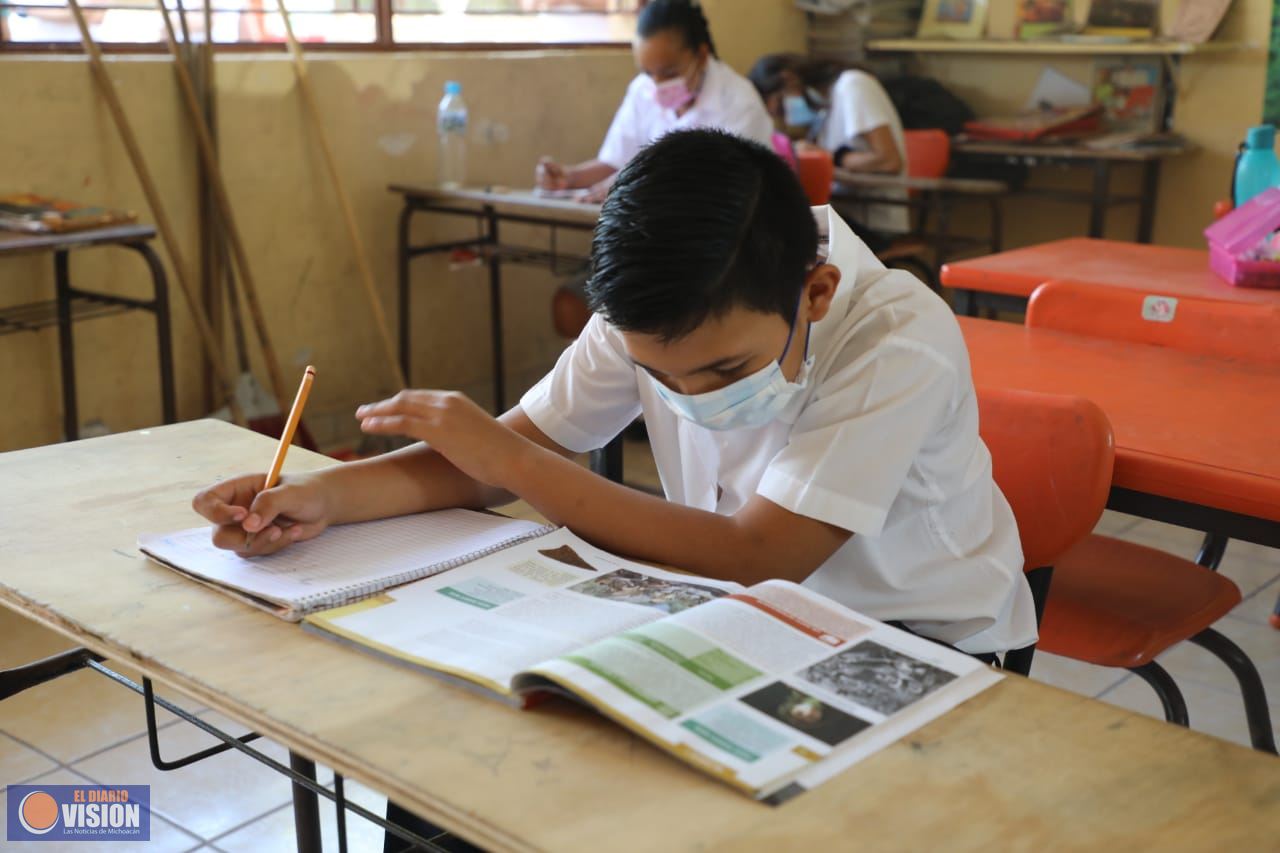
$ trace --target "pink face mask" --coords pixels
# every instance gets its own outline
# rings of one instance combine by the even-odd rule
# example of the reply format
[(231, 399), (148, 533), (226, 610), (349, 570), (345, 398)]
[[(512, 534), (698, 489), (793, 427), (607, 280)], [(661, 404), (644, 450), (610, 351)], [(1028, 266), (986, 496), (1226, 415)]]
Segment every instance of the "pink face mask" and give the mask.
[(679, 77), (656, 84), (653, 93), (654, 100), (660, 106), (666, 109), (678, 110), (687, 105), (694, 99), (695, 95), (689, 88), (684, 78)]

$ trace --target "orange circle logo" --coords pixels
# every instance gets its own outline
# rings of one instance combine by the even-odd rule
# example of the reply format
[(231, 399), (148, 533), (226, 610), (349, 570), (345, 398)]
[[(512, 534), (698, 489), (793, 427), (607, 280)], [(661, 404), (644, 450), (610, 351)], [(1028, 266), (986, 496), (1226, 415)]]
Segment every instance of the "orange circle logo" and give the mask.
[(28, 832), (34, 834), (44, 834), (53, 829), (58, 819), (58, 806), (54, 798), (49, 794), (43, 791), (31, 791), (21, 801), (19, 808), (19, 820), (23, 828)]

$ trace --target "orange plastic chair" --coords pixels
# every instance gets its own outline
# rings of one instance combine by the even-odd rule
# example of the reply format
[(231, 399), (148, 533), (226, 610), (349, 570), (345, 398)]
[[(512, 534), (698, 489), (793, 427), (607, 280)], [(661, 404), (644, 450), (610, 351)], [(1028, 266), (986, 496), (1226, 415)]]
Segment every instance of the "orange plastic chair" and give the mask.
[(1159, 295), (1157, 282), (1152, 293), (1053, 280), (1039, 286), (1029, 300), (1025, 325), (1099, 338), (1159, 346), (1202, 355), (1280, 366), (1280, 349), (1275, 342), (1280, 339), (1280, 306), (1220, 301), (1190, 297), (1167, 297)]
[[(978, 388), (980, 434), (991, 453), (994, 479), (1009, 503), (1016, 518), (1024, 556), (1024, 571), (1032, 588), (1038, 622), (1043, 609), (1054, 565), (1067, 550), (1092, 532), (1105, 507), (1112, 478), (1114, 448), (1110, 423), (1097, 405), (1083, 398), (1010, 389)], [(1005, 668), (1028, 675), (1035, 646), (1009, 652), (1004, 662)]]
[(1110, 486), (1114, 449), (1110, 424), (1098, 406), (1082, 398), (1009, 390), (979, 389), (980, 432), (992, 455), (994, 477), (1012, 507), (1017, 521), (1040, 628), (1038, 645), (1007, 654), (1005, 668), (1028, 675), (1035, 648), (1099, 666), (1123, 667), (1142, 677), (1157, 692), (1169, 721), (1188, 726), (1186, 704), (1174, 680), (1153, 659), (1174, 645), (1187, 639), (1216, 655), (1232, 670), (1240, 684), (1253, 745), (1258, 749), (1276, 753), (1264, 687), (1255, 667), (1242, 650), (1210, 626), (1242, 600), (1234, 582), (1201, 565), (1155, 549), (1090, 533), (1104, 507)]
[(950, 138), (945, 131), (938, 129), (905, 130), (903, 137), (908, 174), (912, 177), (929, 178), (939, 178), (945, 176), (950, 165), (951, 145)]
[(811, 205), (818, 206), (827, 204), (830, 200), (834, 176), (834, 164), (831, 152), (815, 148), (801, 148), (795, 152), (797, 175)]

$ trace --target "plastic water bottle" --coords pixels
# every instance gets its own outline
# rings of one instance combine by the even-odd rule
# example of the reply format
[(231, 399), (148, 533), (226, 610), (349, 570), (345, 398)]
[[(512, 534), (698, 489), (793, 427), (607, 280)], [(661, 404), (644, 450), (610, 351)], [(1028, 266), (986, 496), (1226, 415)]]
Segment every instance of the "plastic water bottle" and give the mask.
[(439, 138), (439, 183), (444, 188), (457, 188), (463, 185), (466, 179), (466, 138), (468, 122), (468, 110), (461, 93), (461, 83), (450, 81), (445, 84), (443, 97), (438, 108), (437, 123)]
[(1258, 194), (1274, 186), (1280, 186), (1280, 162), (1275, 153), (1275, 128), (1270, 125), (1261, 125), (1250, 128), (1236, 162), (1233, 185), (1233, 201), (1237, 208)]

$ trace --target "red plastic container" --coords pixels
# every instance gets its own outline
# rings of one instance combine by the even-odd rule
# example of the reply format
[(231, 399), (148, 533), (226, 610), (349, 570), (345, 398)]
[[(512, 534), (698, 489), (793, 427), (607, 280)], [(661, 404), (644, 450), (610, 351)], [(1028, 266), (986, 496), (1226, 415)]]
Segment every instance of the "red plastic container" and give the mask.
[(1243, 256), (1254, 248), (1270, 233), (1280, 228), (1280, 188), (1272, 188), (1261, 193), (1242, 206), (1228, 213), (1208, 227), (1204, 233), (1209, 243), (1209, 264), (1212, 270), (1222, 278), (1235, 286), (1257, 288), (1280, 288), (1280, 261), (1249, 260)]

